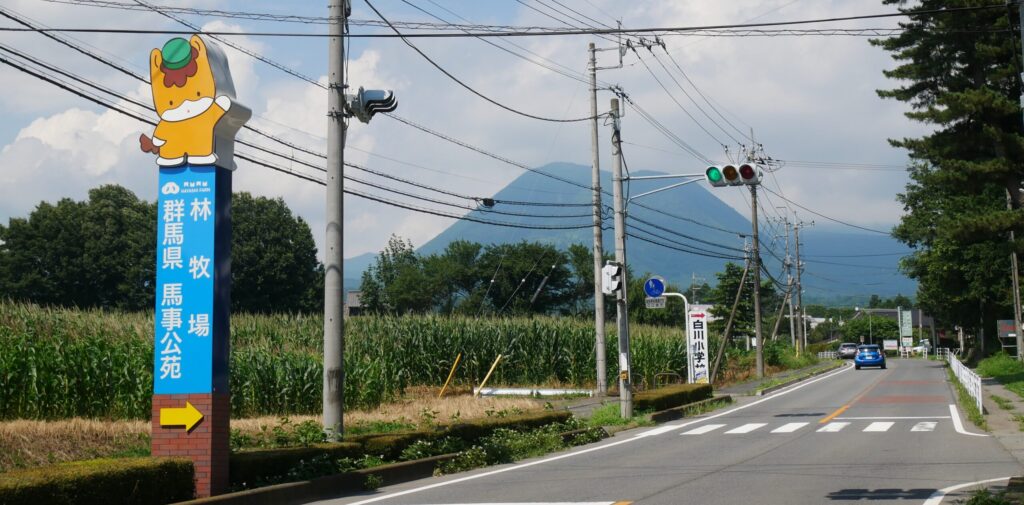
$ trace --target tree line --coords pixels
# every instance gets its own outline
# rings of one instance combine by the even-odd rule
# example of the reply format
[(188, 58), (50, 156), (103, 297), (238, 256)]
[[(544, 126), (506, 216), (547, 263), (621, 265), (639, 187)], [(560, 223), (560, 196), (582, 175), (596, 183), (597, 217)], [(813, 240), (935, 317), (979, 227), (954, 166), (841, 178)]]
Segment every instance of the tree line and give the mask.
[[(105, 185), (90, 190), (85, 201), (63, 198), (55, 203), (42, 202), (25, 218), (10, 218), (8, 225), (0, 225), (0, 297), (47, 305), (128, 310), (147, 310), (153, 308), (156, 265), (157, 203), (141, 200), (130, 190), (117, 185)], [(232, 310), (247, 312), (290, 312), (323, 310), (323, 268), (317, 257), (315, 244), (308, 224), (300, 217), (294, 216), (282, 199), (271, 199), (243, 192), (232, 195)]]
[[(892, 234), (917, 251), (902, 261), (902, 270), (919, 282), (917, 299), (922, 308), (949, 327), (957, 326), (994, 336), (996, 319), (1012, 319), (1011, 253), (1024, 254), (1024, 213), (1021, 209), (1024, 202), (1024, 138), (1022, 134), (1019, 29), (1019, 19), (1004, 9), (992, 8), (909, 17), (897, 36), (870, 41), (889, 52), (898, 65), (883, 74), (900, 82), (896, 88), (878, 91), (879, 96), (908, 104), (907, 118), (930, 126), (928, 134), (915, 138), (892, 139), (889, 143), (908, 152), (910, 182), (898, 198), (906, 211)], [(926, 0), (910, 3), (899, 0), (883, 0), (882, 4), (899, 6), (903, 12), (1002, 5), (996, 2), (972, 0)]]
[[(393, 236), (386, 247), (363, 274), (360, 287), (363, 310), (372, 313), (404, 314), (409, 313), (439, 313), (477, 316), (558, 315), (592, 318), (594, 309), (593, 251), (583, 244), (573, 244), (562, 250), (554, 245), (527, 241), (509, 244), (482, 244), (466, 241), (453, 241), (442, 252), (420, 255), (409, 240)], [(730, 312), (742, 275), (743, 267), (729, 262), (716, 276), (718, 281), (715, 287), (704, 284), (683, 289), (677, 284), (669, 282), (666, 289), (671, 292), (695, 293), (700, 301), (714, 305), (710, 312), (722, 319), (713, 323), (712, 328), (720, 332)], [(629, 272), (627, 297), (630, 321), (641, 324), (680, 326), (686, 324), (683, 303), (676, 298), (669, 298), (665, 309), (649, 309), (645, 308), (643, 284), (650, 274)], [(752, 298), (753, 276), (747, 275), (734, 323), (733, 335), (754, 335), (754, 323)], [(769, 336), (785, 297), (766, 280), (761, 287), (764, 324)], [(615, 315), (614, 297), (605, 296), (606, 318), (613, 321)], [(780, 334), (789, 335), (788, 323), (780, 328)]]

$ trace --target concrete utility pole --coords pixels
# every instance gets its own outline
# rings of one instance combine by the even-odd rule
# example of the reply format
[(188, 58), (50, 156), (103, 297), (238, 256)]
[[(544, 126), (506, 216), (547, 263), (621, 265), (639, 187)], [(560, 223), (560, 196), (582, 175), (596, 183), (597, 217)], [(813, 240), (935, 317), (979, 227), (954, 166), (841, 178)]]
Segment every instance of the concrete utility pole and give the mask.
[(619, 100), (614, 97), (611, 101), (612, 136), (614, 219), (615, 241), (615, 259), (622, 269), (620, 287), (616, 292), (617, 327), (619, 348), (619, 362), (620, 414), (623, 419), (632, 417), (632, 401), (628, 317), (627, 293), (629, 280), (626, 261), (625, 208), (622, 184), (622, 161), (620, 139), (620, 129)]
[(756, 375), (759, 379), (764, 377), (764, 363), (763, 352), (764, 342), (762, 332), (762, 327), (760, 293), (761, 282), (760, 271), (761, 262), (759, 250), (758, 210), (757, 197), (757, 186), (750, 186), (751, 200), (752, 230), (752, 263), (753, 279), (754, 281), (753, 292), (755, 327), (756, 361)]
[(344, 325), (342, 307), (344, 301), (343, 284), (343, 181), (344, 147), (346, 131), (344, 103), (344, 38), (350, 6), (349, 0), (329, 0), (329, 59), (327, 164), (326, 199), (325, 271), (322, 416), (323, 428), (330, 438), (340, 440), (343, 433), (344, 354)]
[[(1022, 310), (1019, 279), (1018, 256), (1015, 250), (1011, 253), (1012, 283), (1014, 306), (1014, 315), (1016, 339), (1017, 354), (1018, 360), (1024, 360), (1024, 328), (1022, 324), (1021, 314)], [(1018, 8), (1020, 21), (1024, 24), (1024, 3), (1019, 3)], [(1007, 192), (1007, 203), (1008, 209), (1013, 210), (1013, 200), (1008, 187)], [(1024, 89), (1021, 89), (1020, 103), (1024, 112)], [(1012, 245), (1015, 241), (1015, 233), (1011, 229), (1009, 239)], [(1016, 183), (1014, 187), (1017, 192), (1020, 193), (1020, 181), (1015, 181)], [(1024, 25), (1020, 25), (1020, 34), (1024, 38)], [(1022, 45), (1022, 57), (1024, 57), (1024, 45)], [(1022, 73), (1020, 78), (1024, 79), (1024, 73)]]
[(807, 343), (807, 337), (804, 325), (804, 307), (802, 301), (802, 278), (801, 274), (805, 264), (800, 260), (800, 248), (799, 229), (805, 224), (801, 222), (794, 224), (794, 238), (796, 262), (796, 298), (797, 302), (796, 309), (797, 314), (800, 319), (799, 326), (798, 349), (801, 353), (806, 347)]
[(802, 349), (798, 343), (797, 335), (795, 329), (794, 311), (793, 307), (794, 289), (794, 278), (792, 274), (792, 259), (790, 255), (790, 232), (791, 226), (787, 216), (784, 217), (784, 223), (786, 231), (786, 246), (785, 265), (787, 273), (787, 288), (788, 292), (787, 301), (789, 316), (791, 340), (792, 345), (798, 352), (798, 356)]
[(601, 286), (602, 280), (601, 270), (604, 264), (603, 249), (601, 180), (599, 158), (599, 140), (597, 110), (597, 93), (596, 74), (597, 68), (595, 44), (591, 42), (588, 46), (589, 52), (590, 86), (591, 124), (592, 151), (593, 221), (593, 248), (595, 315), (596, 382), (597, 394), (604, 395), (607, 391), (605, 320), (605, 310), (604, 297)]

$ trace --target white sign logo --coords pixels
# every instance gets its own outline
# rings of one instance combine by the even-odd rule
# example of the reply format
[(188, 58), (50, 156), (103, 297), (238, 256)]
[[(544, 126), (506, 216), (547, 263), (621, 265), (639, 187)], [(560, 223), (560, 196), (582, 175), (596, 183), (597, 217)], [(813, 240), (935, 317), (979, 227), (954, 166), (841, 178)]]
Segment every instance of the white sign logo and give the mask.
[(166, 182), (161, 189), (161, 193), (165, 195), (169, 195), (178, 194), (180, 191), (180, 187), (174, 182)]

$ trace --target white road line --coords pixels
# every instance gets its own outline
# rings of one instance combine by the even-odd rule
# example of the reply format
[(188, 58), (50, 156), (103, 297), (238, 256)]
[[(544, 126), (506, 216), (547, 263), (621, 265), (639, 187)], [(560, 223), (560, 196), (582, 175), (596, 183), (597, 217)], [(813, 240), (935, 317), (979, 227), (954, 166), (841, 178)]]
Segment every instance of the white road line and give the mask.
[(831, 422), (821, 428), (817, 430), (817, 432), (828, 433), (834, 433), (839, 432), (851, 423), (845, 422)]
[(791, 433), (803, 427), (808, 425), (810, 423), (804, 422), (792, 422), (784, 425), (771, 431), (771, 433)]
[(835, 420), (904, 420), (927, 419), (949, 419), (951, 416), (875, 416), (873, 417), (836, 417)]
[(749, 423), (725, 432), (727, 434), (745, 434), (751, 432), (760, 428), (767, 425), (766, 423)]
[(889, 430), (894, 424), (893, 422), (873, 422), (864, 429), (863, 432), (885, 432)]
[[(450, 485), (500, 474), (514, 470), (536, 466), (599, 451), (640, 440), (637, 436), (558, 455), (546, 458), (479, 473), (409, 489), (381, 495), (354, 502), (348, 505), (364, 505)], [(675, 429), (680, 429), (695, 424), (704, 422), (731, 414), (777, 398), (824, 380), (852, 370), (852, 366), (847, 365), (834, 372), (824, 374), (818, 378), (806, 381), (777, 391), (760, 399), (716, 414), (671, 426)]]
[(718, 429), (727, 425), (723, 424), (708, 424), (683, 433), (680, 435), (700, 435), (705, 434)]
[(523, 502), (515, 503), (499, 503), (464, 503), (459, 505), (614, 505), (621, 502), (531, 502), (527, 503)]
[(950, 486), (936, 491), (921, 505), (940, 505), (942, 502), (946, 494), (964, 488), (1002, 481), (1010, 479), (1010, 476), (972, 482)]
[(949, 407), (953, 424), (956, 431), (961, 434), (966, 435), (973, 436), (986, 437), (990, 435), (984, 434), (972, 433), (965, 430), (962, 422), (959, 415), (957, 408), (955, 404), (950, 404)]
[(911, 432), (930, 432), (934, 430), (938, 422), (920, 422), (916, 424), (911, 428)]
[(675, 429), (675, 426), (670, 425), (666, 425), (648, 430), (636, 435), (634, 438), (640, 438), (659, 435)]

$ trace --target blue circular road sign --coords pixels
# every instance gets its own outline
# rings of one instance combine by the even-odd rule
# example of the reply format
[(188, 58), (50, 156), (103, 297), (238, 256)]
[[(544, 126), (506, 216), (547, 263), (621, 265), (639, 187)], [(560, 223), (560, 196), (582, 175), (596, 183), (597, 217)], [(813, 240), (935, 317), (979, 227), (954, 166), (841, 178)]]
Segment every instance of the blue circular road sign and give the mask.
[(648, 297), (658, 297), (665, 293), (665, 284), (664, 280), (658, 277), (651, 277), (644, 284), (644, 290)]

